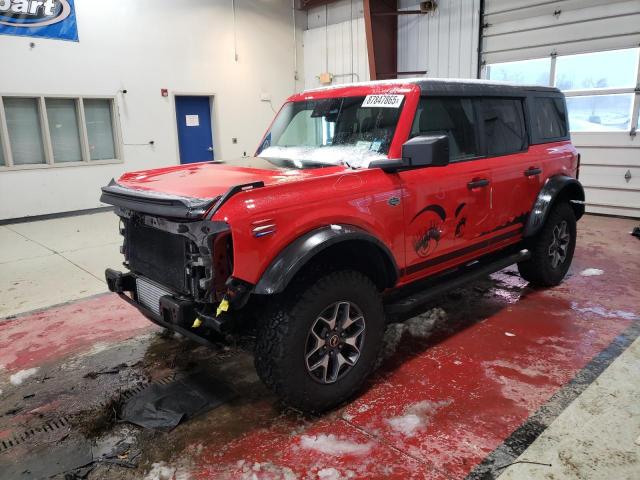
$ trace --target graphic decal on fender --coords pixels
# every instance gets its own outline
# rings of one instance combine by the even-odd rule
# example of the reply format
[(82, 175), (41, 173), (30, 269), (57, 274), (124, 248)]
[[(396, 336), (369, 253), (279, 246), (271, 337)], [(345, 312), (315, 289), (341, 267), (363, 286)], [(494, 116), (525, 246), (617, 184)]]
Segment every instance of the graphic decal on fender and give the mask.
[(436, 204), (432, 204), (424, 208), (414, 215), (410, 223), (412, 223), (419, 217), (427, 212), (433, 212), (437, 214), (440, 218), (443, 223), (446, 219), (446, 212), (442, 206)]
[(455, 217), (457, 221), (455, 232), (455, 238), (461, 238), (464, 234), (465, 229), (467, 220), (466, 214), (460, 217), (460, 215), (466, 205), (463, 201), (456, 209), (455, 213)]
[[(443, 235), (443, 227), (447, 218), (447, 214), (443, 207), (437, 204), (431, 204), (420, 210), (412, 219), (410, 223), (414, 223), (419, 218), (427, 217), (428, 219), (424, 228), (420, 230), (418, 234), (414, 236), (413, 243), (413, 247), (417, 255), (423, 258), (430, 256), (436, 250)], [(463, 202), (456, 208), (454, 216), (456, 224), (454, 235), (456, 239), (464, 235), (467, 219), (465, 208), (467, 203)]]
[(0, 0), (0, 34), (16, 35), (78, 41), (78, 36), (74, 0)]
[(446, 219), (446, 213), (443, 207), (436, 204), (431, 204), (419, 211), (413, 218), (410, 223), (412, 223), (417, 219), (426, 215), (429, 219), (425, 228), (421, 229), (419, 233), (413, 238), (413, 246), (415, 251), (418, 256), (425, 258), (436, 250), (442, 235), (442, 228), (443, 224)]

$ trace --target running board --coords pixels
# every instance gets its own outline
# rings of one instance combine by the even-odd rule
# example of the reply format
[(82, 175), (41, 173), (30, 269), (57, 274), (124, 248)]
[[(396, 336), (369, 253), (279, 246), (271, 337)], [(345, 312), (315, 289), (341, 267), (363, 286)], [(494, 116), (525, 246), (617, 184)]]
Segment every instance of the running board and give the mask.
[(479, 260), (458, 268), (453, 271), (448, 271), (430, 278), (425, 282), (420, 290), (404, 295), (400, 291), (390, 295), (397, 298), (385, 304), (385, 312), (389, 317), (408, 313), (420, 306), (452, 290), (460, 287), (468, 283), (482, 278), (517, 263), (530, 259), (531, 255), (530, 251), (525, 248), (515, 253), (505, 255), (489, 260)]

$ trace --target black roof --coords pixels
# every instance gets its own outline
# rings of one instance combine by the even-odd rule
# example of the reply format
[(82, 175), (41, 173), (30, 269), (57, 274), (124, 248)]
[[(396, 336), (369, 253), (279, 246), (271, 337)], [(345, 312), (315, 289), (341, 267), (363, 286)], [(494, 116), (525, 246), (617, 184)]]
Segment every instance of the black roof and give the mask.
[(416, 84), (421, 90), (422, 96), (431, 94), (440, 95), (496, 96), (526, 96), (531, 94), (562, 95), (561, 91), (554, 87), (531, 85), (518, 85), (513, 83), (493, 81), (489, 80), (434, 78), (416, 77), (418, 78), (393, 79), (363, 82), (348, 84), (339, 84), (305, 90), (305, 93), (309, 92), (338, 89), (356, 86), (376, 86), (404, 84)]
[(444, 95), (500, 96), (522, 96), (534, 93), (553, 94), (557, 94), (561, 95), (561, 91), (554, 87), (530, 85), (518, 85), (509, 83), (484, 80), (442, 79), (416, 79), (409, 82), (419, 86), (423, 95), (435, 94)]

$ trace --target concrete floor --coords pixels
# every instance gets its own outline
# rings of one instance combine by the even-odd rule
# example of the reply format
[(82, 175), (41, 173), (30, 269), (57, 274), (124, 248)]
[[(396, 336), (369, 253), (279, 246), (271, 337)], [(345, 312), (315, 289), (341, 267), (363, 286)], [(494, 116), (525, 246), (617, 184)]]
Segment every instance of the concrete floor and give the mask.
[(6, 317), (107, 291), (104, 277), (105, 267), (122, 265), (122, 257), (118, 251), (123, 239), (118, 232), (118, 218), (111, 211), (94, 214), (17, 224), (0, 226), (0, 308), (0, 318)]
[[(86, 448), (94, 454), (117, 445), (127, 445), (114, 460), (92, 463), (89, 479), (177, 479), (196, 478), (317, 479), (381, 478), (416, 479), (486, 478), (523, 479), (640, 479), (640, 339), (640, 242), (628, 234), (636, 222), (588, 215), (580, 224), (576, 258), (566, 282), (551, 290), (532, 290), (510, 269), (442, 297), (436, 307), (403, 324), (388, 327), (382, 364), (361, 395), (348, 404), (321, 417), (304, 417), (282, 406), (260, 383), (252, 368), (252, 357), (241, 348), (204, 348), (180, 338), (166, 336), (117, 297), (106, 292), (101, 276), (105, 266), (119, 265), (117, 227), (113, 214), (99, 214), (0, 227), (0, 318), (66, 302), (70, 302), (0, 321), (0, 478), (41, 478), (53, 464), (59, 463), (58, 473), (72, 468), (62, 460)], [(196, 371), (204, 372), (213, 384), (230, 387), (236, 396), (219, 407), (182, 423), (169, 433), (146, 430), (116, 421), (120, 401), (149, 384), (165, 384)]]

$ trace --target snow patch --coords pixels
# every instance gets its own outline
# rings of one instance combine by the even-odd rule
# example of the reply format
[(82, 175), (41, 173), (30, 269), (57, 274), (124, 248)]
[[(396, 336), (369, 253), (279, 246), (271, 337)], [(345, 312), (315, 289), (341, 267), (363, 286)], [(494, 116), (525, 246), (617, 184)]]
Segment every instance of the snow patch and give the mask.
[(363, 455), (369, 452), (372, 447), (372, 443), (367, 443), (361, 444), (338, 438), (332, 434), (322, 434), (315, 436), (302, 435), (300, 440), (300, 444), (302, 448), (308, 449), (331, 455), (345, 455), (349, 454), (356, 455)]
[(321, 469), (317, 473), (319, 480), (346, 480), (354, 477), (355, 473), (351, 471), (347, 470), (344, 474), (335, 468), (331, 467)]
[(436, 324), (446, 320), (447, 316), (446, 312), (441, 308), (434, 308), (428, 311), (410, 319), (402, 323), (394, 323), (388, 326), (384, 335), (382, 353), (382, 360), (391, 357), (397, 350), (405, 332), (414, 338), (423, 339), (427, 339), (431, 335)]
[(296, 474), (288, 467), (281, 467), (268, 462), (257, 462), (251, 463), (250, 461), (240, 460), (235, 465), (241, 469), (240, 476), (235, 476), (232, 478), (238, 478), (242, 480), (276, 479), (281, 480), (297, 480), (298, 478)]
[(186, 469), (168, 465), (165, 461), (152, 463), (151, 469), (144, 478), (144, 480), (189, 480), (192, 478)]
[(453, 400), (450, 399), (437, 402), (426, 400), (411, 405), (406, 408), (403, 415), (390, 418), (387, 422), (391, 428), (397, 432), (409, 437), (413, 437), (418, 430), (427, 426), (438, 410), (451, 404)]
[(145, 480), (173, 480), (177, 469), (174, 467), (169, 466), (164, 462), (152, 463), (151, 469), (145, 477)]
[(577, 303), (573, 301), (572, 306), (572, 310), (582, 313), (592, 313), (605, 318), (621, 318), (627, 320), (633, 320), (640, 319), (635, 313), (621, 310), (608, 310), (601, 306), (579, 307)]
[(37, 367), (19, 371), (14, 374), (10, 376), (10, 383), (13, 385), (20, 385), (28, 378), (36, 374), (39, 369)]
[(603, 270), (594, 268), (588, 268), (580, 272), (581, 277), (582, 276), (599, 276), (603, 274), (604, 272)]
[(290, 160), (294, 162), (299, 161), (337, 165), (347, 165), (354, 168), (367, 168), (371, 161), (386, 159), (386, 155), (377, 152), (368, 148), (373, 142), (366, 142), (369, 144), (363, 148), (355, 145), (325, 146), (321, 147), (293, 146), (289, 147), (275, 146), (271, 146), (262, 151), (259, 156), (265, 158), (273, 158)]

